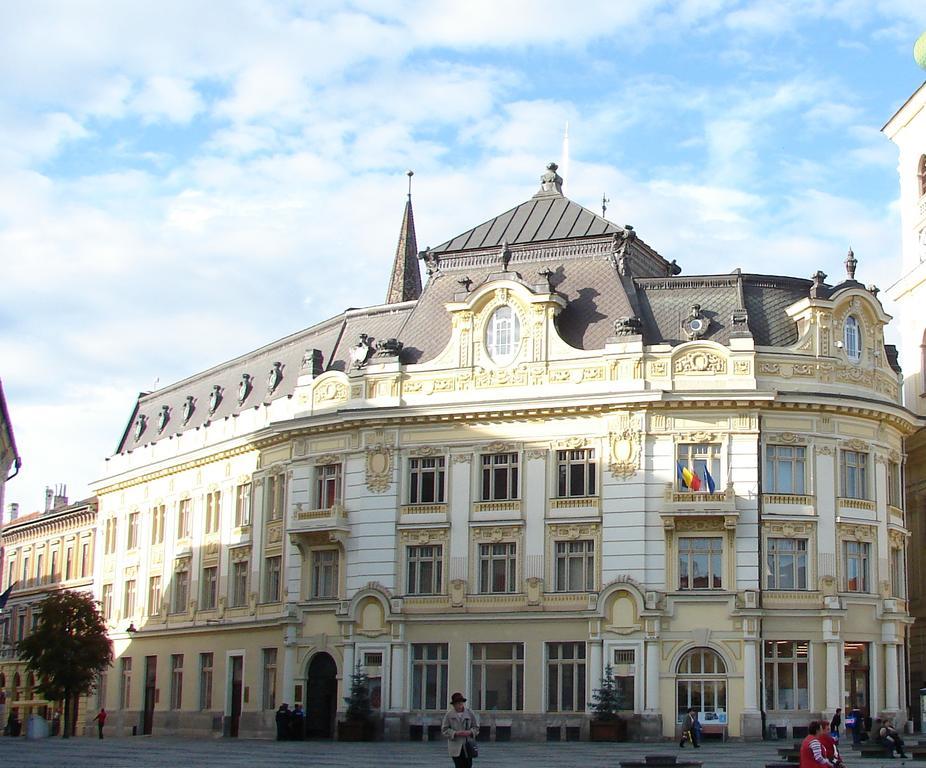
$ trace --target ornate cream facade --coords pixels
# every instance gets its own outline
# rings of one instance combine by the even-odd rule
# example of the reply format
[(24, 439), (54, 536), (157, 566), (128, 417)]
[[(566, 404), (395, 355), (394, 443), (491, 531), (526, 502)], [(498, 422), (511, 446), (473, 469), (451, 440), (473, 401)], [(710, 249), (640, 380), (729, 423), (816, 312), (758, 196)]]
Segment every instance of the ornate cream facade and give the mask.
[[(696, 705), (709, 732), (760, 738), (762, 726), (787, 728), (856, 704), (873, 715), (906, 716), (905, 647), (909, 625), (905, 577), (908, 530), (900, 490), (904, 440), (919, 423), (900, 403), (900, 377), (882, 331), (889, 321), (874, 292), (856, 281), (854, 256), (842, 282), (740, 274), (685, 276), (637, 237), (565, 199), (552, 165), (537, 196), (421, 257), (431, 277), (419, 297), (341, 316), (140, 399), (119, 449), (98, 484), (99, 517), (95, 583), (111, 621), (117, 656), (104, 696), (118, 731), (269, 736), (278, 704), (304, 704), (310, 735), (331, 735), (352, 669), (362, 666), (371, 677), (381, 727), (386, 738), (433, 738), (451, 691), (463, 690), (493, 739), (585, 738), (590, 698), (608, 664), (619, 678), (635, 738), (673, 737), (683, 710)], [(683, 467), (697, 480), (682, 484)]]

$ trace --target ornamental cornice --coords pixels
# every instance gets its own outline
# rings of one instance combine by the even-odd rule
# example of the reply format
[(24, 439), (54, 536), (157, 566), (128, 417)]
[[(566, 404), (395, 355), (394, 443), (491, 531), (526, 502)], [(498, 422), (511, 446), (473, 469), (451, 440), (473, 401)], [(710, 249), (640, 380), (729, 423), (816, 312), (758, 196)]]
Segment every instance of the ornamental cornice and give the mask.
[(858, 541), (872, 542), (876, 540), (876, 526), (859, 523), (851, 523), (837, 522), (837, 532), (840, 538)]
[(403, 543), (411, 545), (425, 545), (433, 543), (446, 543), (449, 539), (449, 529), (445, 528), (423, 528), (419, 529), (404, 529), (400, 531), (400, 538)]
[(868, 452), (872, 449), (870, 443), (857, 438), (853, 438), (841, 441), (840, 447), (845, 450), (849, 450), (857, 452)]
[(810, 522), (786, 521), (765, 522), (763, 527), (768, 534), (775, 534), (787, 538), (794, 537), (800, 535), (810, 535), (814, 533), (815, 529), (815, 524)]
[(782, 432), (772, 432), (766, 433), (766, 444), (774, 443), (775, 444), (791, 444), (798, 445), (807, 443), (807, 437), (788, 431)]
[(573, 541), (597, 536), (600, 531), (600, 524), (596, 523), (553, 523), (548, 525), (548, 532), (551, 539)]
[(496, 543), (520, 539), (523, 531), (521, 526), (474, 526), (472, 529), (472, 540)]

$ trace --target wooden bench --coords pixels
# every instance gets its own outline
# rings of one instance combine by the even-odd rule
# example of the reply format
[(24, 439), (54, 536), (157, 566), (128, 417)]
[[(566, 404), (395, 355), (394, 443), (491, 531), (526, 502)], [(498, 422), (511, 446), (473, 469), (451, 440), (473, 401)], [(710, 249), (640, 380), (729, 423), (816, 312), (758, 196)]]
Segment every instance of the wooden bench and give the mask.
[(718, 735), (721, 737), (721, 741), (726, 741), (727, 735), (727, 725), (724, 723), (719, 723), (711, 722), (709, 723), (702, 723), (701, 732), (702, 737), (706, 735)]
[(800, 760), (800, 748), (799, 747), (792, 747), (778, 748), (777, 751), (780, 757), (789, 763), (798, 763)]
[(879, 758), (892, 757), (893, 753), (884, 746), (876, 742), (867, 741), (862, 743), (856, 747), (862, 758)]

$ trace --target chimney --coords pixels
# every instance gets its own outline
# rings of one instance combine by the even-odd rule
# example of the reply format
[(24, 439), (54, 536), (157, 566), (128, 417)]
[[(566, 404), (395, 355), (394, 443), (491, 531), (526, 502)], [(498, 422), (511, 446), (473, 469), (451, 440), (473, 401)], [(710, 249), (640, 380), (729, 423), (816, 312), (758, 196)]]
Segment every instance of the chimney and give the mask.
[(8, 508), (9, 510), (9, 522), (13, 522), (18, 518), (19, 510), (19, 503), (10, 503)]
[(46, 514), (52, 510), (54, 497), (54, 492), (52, 488), (46, 486), (45, 493), (45, 510)]
[(68, 502), (67, 494), (67, 486), (63, 484), (59, 486), (56, 486), (56, 490), (53, 508), (56, 509), (67, 506)]

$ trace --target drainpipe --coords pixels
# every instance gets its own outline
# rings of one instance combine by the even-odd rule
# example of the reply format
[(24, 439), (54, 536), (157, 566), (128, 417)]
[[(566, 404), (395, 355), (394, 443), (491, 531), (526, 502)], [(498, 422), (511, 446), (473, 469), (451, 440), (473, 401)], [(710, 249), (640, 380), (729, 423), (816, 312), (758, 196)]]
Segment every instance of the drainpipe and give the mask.
[[(759, 609), (763, 610), (763, 543), (764, 539), (763, 528), (763, 480), (764, 458), (764, 443), (763, 416), (760, 411), (758, 421), (759, 429), (757, 450), (758, 454), (757, 467), (757, 549), (757, 574), (758, 596), (757, 604)], [(763, 739), (767, 738), (767, 728), (764, 693), (765, 687), (764, 641), (763, 636), (764, 623), (761, 615), (758, 620), (758, 634), (759, 698)]]

